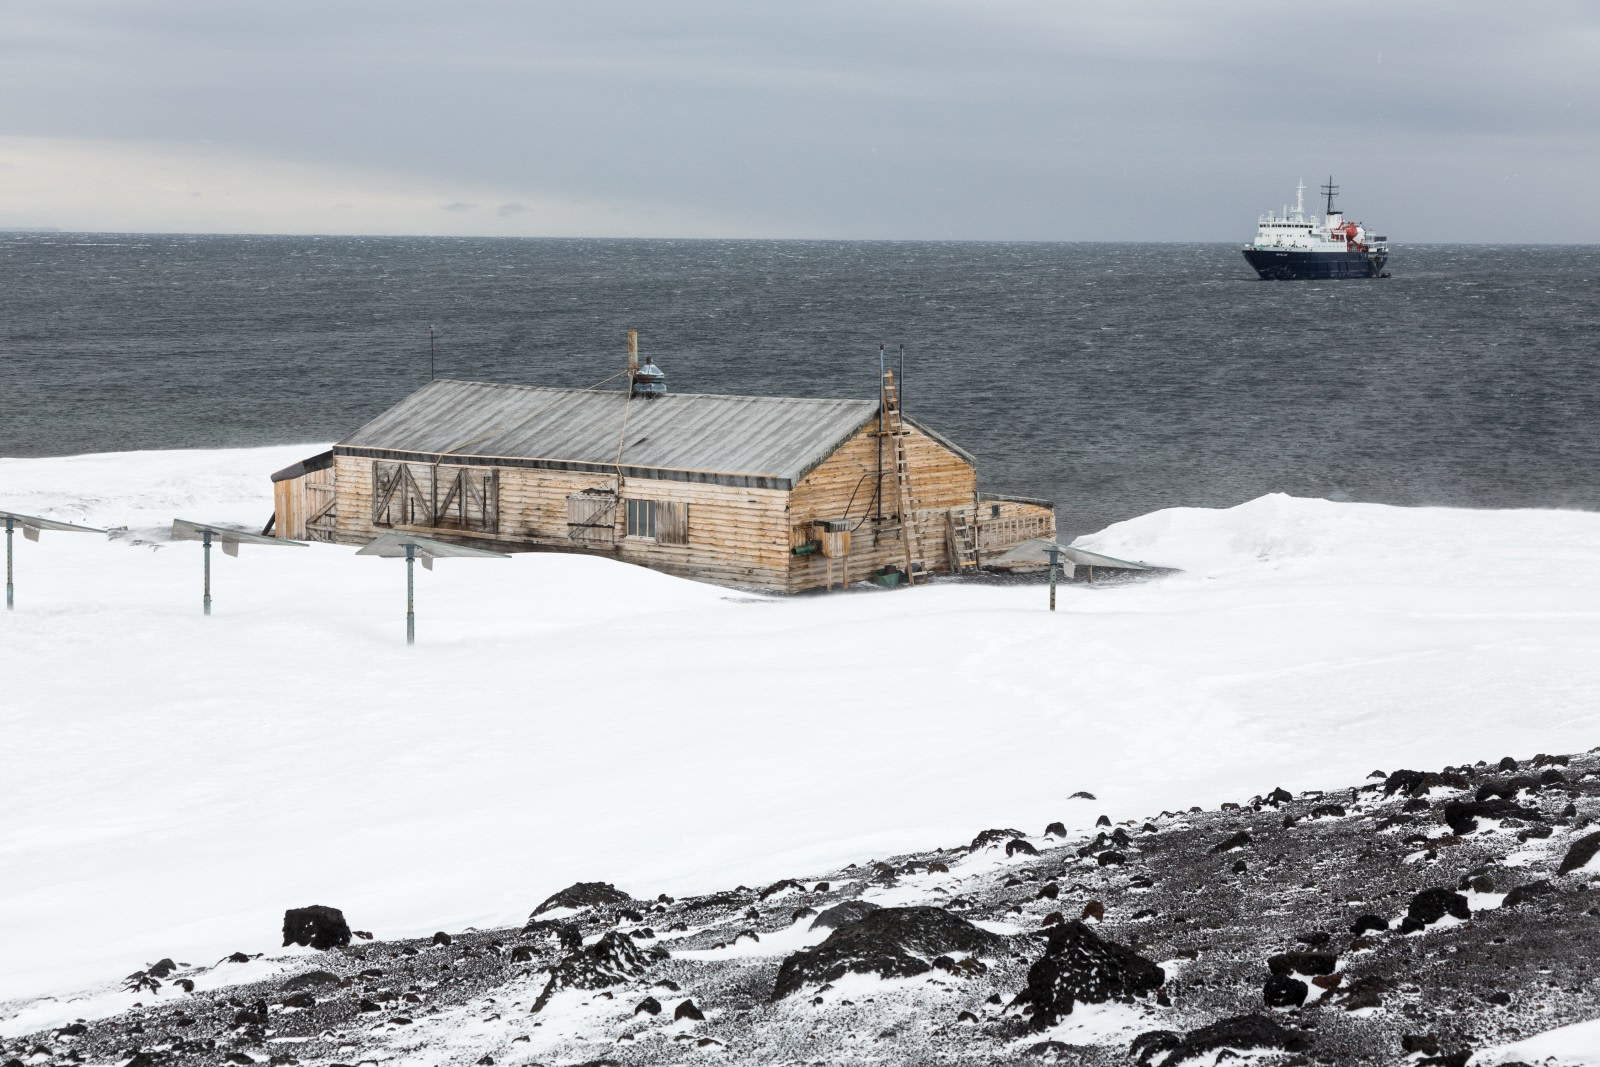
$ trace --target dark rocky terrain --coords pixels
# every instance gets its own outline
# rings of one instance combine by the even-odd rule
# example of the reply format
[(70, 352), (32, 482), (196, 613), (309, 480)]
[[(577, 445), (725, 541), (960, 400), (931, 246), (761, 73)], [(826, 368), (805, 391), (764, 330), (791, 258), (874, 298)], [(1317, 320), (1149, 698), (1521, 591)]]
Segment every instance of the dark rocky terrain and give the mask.
[(580, 883), (542, 903), (523, 928), (445, 933), (420, 941), (367, 941), (331, 909), (287, 914), (285, 937), (326, 947), (267, 980), (204, 991), (247, 957), (200, 967), (166, 960), (128, 976), (141, 1005), (124, 1013), (0, 1043), (0, 1065), (65, 1064), (645, 1064), (707, 1060), (788, 1064), (1211, 1064), (1236, 1057), (1281, 1064), (1484, 1064), (1480, 1050), (1600, 1016), (1600, 986), (1591, 967), (1600, 939), (1600, 819), (1600, 756), (1586, 753), (1420, 771), (1391, 769), (1340, 793), (1292, 795), (1278, 788), (1219, 811), (1166, 812), (1083, 835), (993, 828), (956, 847), (688, 899), (636, 899), (606, 883)]

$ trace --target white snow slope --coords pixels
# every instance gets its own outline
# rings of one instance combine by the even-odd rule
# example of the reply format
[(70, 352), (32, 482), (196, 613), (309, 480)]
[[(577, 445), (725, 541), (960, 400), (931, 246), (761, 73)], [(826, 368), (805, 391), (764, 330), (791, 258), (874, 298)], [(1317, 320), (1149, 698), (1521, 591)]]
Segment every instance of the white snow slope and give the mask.
[(120, 540), (60, 533), (17, 544), (18, 607), (0, 625), (0, 1000), (112, 981), (163, 956), (207, 964), (228, 952), (273, 950), (284, 908), (323, 902), (383, 938), (520, 922), (544, 896), (576, 880), (608, 879), (639, 897), (755, 884), (912, 849), (964, 842), (983, 827), (1117, 819), (1289, 789), (1348, 786), (1372, 770), (1585, 749), (1600, 742), (1600, 514), (1409, 509), (1270, 496), (1227, 510), (1173, 509), (1120, 524), (1080, 542), (1108, 554), (1183, 567), (1183, 573), (1134, 584), (1065, 587), (1052, 615), (1043, 588), (963, 585), (780, 600), (747, 596), (595, 558), (538, 553), (505, 560), (445, 560), (418, 576), (418, 645), (403, 644), (403, 563), (354, 555), (351, 547), (259, 548), (213, 558), (215, 615), (201, 617), (199, 544), (134, 545), (178, 517), (259, 527), (270, 511), (269, 473), (315, 447), (0, 460), (0, 508), (132, 531)]

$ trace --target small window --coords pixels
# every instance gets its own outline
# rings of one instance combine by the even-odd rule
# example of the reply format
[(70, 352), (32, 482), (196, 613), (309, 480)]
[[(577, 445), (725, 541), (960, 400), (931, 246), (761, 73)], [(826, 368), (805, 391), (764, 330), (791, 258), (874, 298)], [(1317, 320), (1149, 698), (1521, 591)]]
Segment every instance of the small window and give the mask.
[(626, 537), (654, 538), (656, 534), (656, 502), (649, 500), (627, 500), (626, 505)]
[(654, 539), (658, 544), (688, 544), (689, 507), (687, 503), (635, 499), (626, 501), (626, 537)]
[(1001, 511), (1001, 506), (998, 504), (991, 504), (991, 518), (996, 518), (1000, 517)]

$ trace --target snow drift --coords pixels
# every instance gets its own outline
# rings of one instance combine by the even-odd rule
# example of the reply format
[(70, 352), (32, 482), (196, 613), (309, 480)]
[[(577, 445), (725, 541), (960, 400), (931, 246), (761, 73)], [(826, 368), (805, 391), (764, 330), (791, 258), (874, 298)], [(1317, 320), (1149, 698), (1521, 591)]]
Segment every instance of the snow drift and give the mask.
[(418, 646), (403, 644), (403, 565), (332, 546), (214, 557), (215, 616), (200, 616), (200, 546), (158, 540), (173, 516), (259, 528), (271, 509), (268, 474), (316, 447), (0, 460), (0, 507), (126, 531), (113, 540), (61, 533), (17, 546), (18, 610), (0, 620), (0, 811), (0, 999), (107, 980), (165, 955), (200, 960), (272, 947), (284, 908), (324, 902), (386, 938), (518, 921), (550, 891), (580, 879), (606, 879), (640, 896), (763, 882), (889, 852), (963, 841), (981, 826), (1090, 822), (1245, 797), (1274, 787), (1343, 786), (1377, 767), (1441, 764), (1488, 753), (1588, 749), (1600, 676), (1600, 514), (1407, 509), (1270, 496), (1227, 510), (1175, 509), (1118, 524), (1079, 543), (1110, 555), (1182, 567), (1184, 572), (1141, 583), (1067, 587), (1053, 616), (1041, 588), (942, 584), (917, 590), (781, 600), (739, 594), (594, 558), (539, 553), (506, 560), (446, 560), (418, 578)]

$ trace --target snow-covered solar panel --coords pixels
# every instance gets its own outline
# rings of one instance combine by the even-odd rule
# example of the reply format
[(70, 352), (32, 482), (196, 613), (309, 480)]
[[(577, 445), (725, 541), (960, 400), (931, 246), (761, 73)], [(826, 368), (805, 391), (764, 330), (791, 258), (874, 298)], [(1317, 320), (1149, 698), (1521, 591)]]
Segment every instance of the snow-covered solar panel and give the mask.
[(237, 558), (240, 544), (275, 546), (307, 547), (306, 543), (244, 532), (234, 529), (180, 519), (174, 519), (170, 533), (173, 540), (201, 541), (204, 546), (204, 565), (203, 614), (210, 616), (212, 606), (210, 552), (213, 543), (220, 544), (225, 554)]
[(380, 535), (359, 550), (356, 554), (392, 558), (405, 558), (407, 565), (407, 608), (406, 625), (408, 646), (415, 643), (414, 577), (414, 563), (420, 559), (424, 568), (431, 571), (434, 558), (510, 558), (509, 554), (497, 551), (476, 548), (395, 532), (389, 532)]
[(65, 532), (78, 532), (106, 534), (105, 530), (7, 511), (0, 510), (0, 522), (4, 525), (6, 533), (6, 610), (13, 610), (15, 600), (14, 583), (13, 546), (14, 533), (19, 527), (28, 541), (39, 541), (40, 531)]

